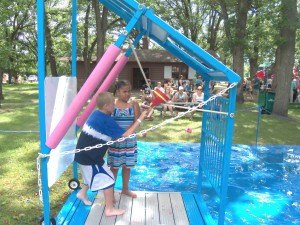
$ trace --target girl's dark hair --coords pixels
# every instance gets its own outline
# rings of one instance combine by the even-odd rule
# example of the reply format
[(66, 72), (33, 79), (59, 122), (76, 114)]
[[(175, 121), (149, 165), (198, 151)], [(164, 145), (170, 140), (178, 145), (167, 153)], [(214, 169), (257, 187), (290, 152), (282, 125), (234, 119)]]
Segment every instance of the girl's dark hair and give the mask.
[(119, 80), (121, 81), (117, 81), (115, 84), (114, 97), (116, 94), (117, 90), (118, 90), (125, 86), (130, 86), (131, 85), (129, 81), (125, 80)]

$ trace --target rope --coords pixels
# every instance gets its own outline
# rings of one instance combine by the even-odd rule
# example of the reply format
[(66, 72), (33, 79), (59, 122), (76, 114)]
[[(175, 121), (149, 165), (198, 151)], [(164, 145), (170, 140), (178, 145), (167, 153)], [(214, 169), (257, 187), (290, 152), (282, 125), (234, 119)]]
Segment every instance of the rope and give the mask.
[(32, 102), (24, 103), (11, 103), (1, 102), (1, 105), (6, 106), (17, 106), (15, 105), (20, 106), (18, 105), (23, 106), (32, 106), (30, 105), (35, 104), (39, 102), (37, 101), (30, 101)]
[(136, 60), (143, 76), (147, 86), (151, 91), (151, 88), (147, 78), (145, 74), (141, 64), (138, 57), (133, 45), (132, 46), (131, 42), (129, 42), (130, 47), (132, 50)]
[[(226, 112), (217, 111), (211, 110), (207, 110), (198, 108), (198, 109), (193, 110), (193, 111), (197, 111), (206, 112), (219, 114), (228, 115), (228, 113)], [(172, 104), (167, 103), (163, 104), (163, 105), (175, 107), (175, 108), (188, 109), (186, 110), (190, 109), (190, 107), (175, 105), (178, 103)], [(186, 103), (186, 105), (190, 105), (192, 104)], [(191, 103), (194, 105), (196, 104)]]
[(244, 109), (238, 110), (235, 111), (237, 112), (250, 111), (254, 109), (257, 110), (259, 109), (259, 106), (258, 105), (256, 106)]
[(21, 131), (7, 130), (0, 130), (0, 133), (39, 133), (39, 131), (30, 131), (32, 130), (25, 131)]

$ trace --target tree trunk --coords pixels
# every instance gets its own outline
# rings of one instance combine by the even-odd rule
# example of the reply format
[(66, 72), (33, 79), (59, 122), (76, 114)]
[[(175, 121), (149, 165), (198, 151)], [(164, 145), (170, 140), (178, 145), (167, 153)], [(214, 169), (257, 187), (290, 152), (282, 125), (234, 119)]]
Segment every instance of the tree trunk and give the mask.
[[(254, 18), (254, 31), (258, 31), (253, 33), (253, 47), (252, 52), (249, 58), (250, 70), (250, 77), (253, 78), (254, 78), (258, 69), (259, 64), (258, 66), (259, 48), (260, 32), (258, 32), (260, 24), (260, 16), (256, 15)], [(255, 1), (256, 9), (260, 10), (259, 9), (260, 6), (258, 1)]]
[[(224, 21), (224, 25), (226, 37), (230, 46), (233, 56), (233, 69), (236, 73), (240, 75), (243, 82), (244, 76), (244, 48), (245, 48), (243, 40), (245, 39), (246, 34), (247, 14), (251, 4), (251, 2), (247, 0), (239, 0), (236, 6), (236, 15), (235, 27), (232, 27), (232, 21), (229, 20), (229, 12), (228, 7), (225, 0), (219, 0), (221, 8), (221, 14)], [(237, 102), (244, 103), (243, 88), (240, 81), (238, 88)], [(236, 32), (232, 32), (233, 29)]]
[(272, 83), (272, 87), (271, 87), (273, 92), (275, 92), (277, 87), (278, 81), (278, 76), (276, 74), (278, 74), (278, 68), (280, 56), (279, 55), (279, 47), (277, 47), (275, 55), (275, 62), (271, 70), (271, 74), (275, 74), (274, 78), (273, 79)]
[(97, 61), (101, 58), (104, 53), (104, 47), (106, 38), (106, 34), (108, 22), (107, 15), (108, 17), (108, 9), (105, 7), (103, 7), (102, 13), (102, 17), (100, 14), (99, 0), (93, 0), (93, 7), (95, 12), (96, 22), (96, 28), (97, 46), (97, 51), (96, 55), (97, 57)]
[[(233, 47), (233, 70), (238, 74), (241, 76), (242, 80), (244, 79), (244, 52), (245, 44), (243, 40), (245, 40), (246, 32), (246, 28), (248, 11), (252, 3), (247, 0), (239, 0), (238, 3), (237, 19), (235, 37), (234, 37), (236, 41)], [(240, 85), (238, 92), (237, 100), (240, 104), (244, 102), (243, 89), (242, 85)]]
[(90, 5), (87, 6), (87, 8), (84, 23), (84, 40), (83, 53), (84, 67), (85, 75), (87, 78), (90, 72), (90, 61), (87, 59), (89, 58), (88, 56), (89, 50), (88, 52), (89, 46), (89, 32), (88, 34), (89, 23)]
[(221, 17), (218, 11), (216, 10), (211, 10), (208, 25), (208, 41), (209, 47), (208, 49), (213, 52), (216, 52), (217, 44), (217, 36), (219, 29), (219, 28), (221, 21)]
[(50, 65), (51, 75), (55, 77), (59, 76), (58, 75), (57, 71), (57, 67), (54, 50), (53, 49), (53, 44), (50, 27), (48, 17), (46, 12), (45, 14), (45, 34), (47, 47), (46, 52), (47, 53)]
[(97, 62), (99, 58), (100, 60), (101, 54), (101, 48), (100, 44), (99, 40), (100, 42), (101, 28), (101, 21), (100, 12), (99, 1), (97, 0), (92, 0), (92, 4), (94, 9), (96, 24), (96, 32), (97, 46), (96, 51), (97, 49), (96, 54), (97, 60)]
[(98, 45), (100, 45), (99, 57), (103, 57), (102, 56), (104, 53), (105, 48), (106, 34), (108, 27), (108, 9), (105, 7), (103, 7), (101, 22), (101, 26), (99, 40)]
[(297, 0), (281, 0), (281, 10), (282, 26), (280, 30), (280, 34), (282, 39), (281, 43), (278, 47), (278, 56), (277, 63), (278, 61), (277, 74), (277, 85), (275, 89), (275, 100), (273, 108), (273, 113), (279, 115), (284, 116), (288, 116), (288, 108), (292, 75), (295, 57), (295, 43), (297, 24)]

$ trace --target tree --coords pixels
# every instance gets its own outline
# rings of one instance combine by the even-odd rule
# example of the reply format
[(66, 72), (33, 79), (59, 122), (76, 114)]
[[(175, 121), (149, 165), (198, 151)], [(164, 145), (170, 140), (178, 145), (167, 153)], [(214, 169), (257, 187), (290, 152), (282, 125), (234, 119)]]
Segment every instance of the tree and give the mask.
[(103, 6), (102, 15), (101, 17), (100, 11), (99, 0), (93, 0), (93, 6), (95, 14), (96, 24), (96, 31), (97, 47), (97, 51), (96, 53), (97, 59), (101, 59), (100, 58), (104, 53), (104, 49), (106, 37), (106, 33), (108, 28), (108, 10), (105, 6), (104, 8)]
[[(83, 30), (83, 38), (80, 38), (79, 43), (79, 50), (81, 46), (82, 52), (78, 52), (83, 58), (84, 62), (84, 66), (85, 76), (89, 76), (91, 68), (90, 67), (93, 57), (96, 57), (97, 61), (99, 60), (104, 53), (105, 46), (113, 41), (109, 36), (113, 34), (112, 30), (117, 27), (119, 27), (119, 29), (124, 26), (124, 23), (118, 23), (122, 20), (116, 17), (113, 13), (109, 13), (108, 9), (102, 5), (100, 6), (98, 0), (91, 1), (83, 1), (81, 7), (79, 8), (81, 12), (84, 12), (83, 21), (83, 26), (79, 29)], [(93, 15), (91, 7), (93, 8)]]
[(292, 72), (294, 64), (295, 58), (295, 49), (296, 31), (299, 26), (298, 19), (297, 4), (297, 0), (281, 0), (281, 12), (280, 37), (278, 45), (275, 63), (277, 84), (275, 88), (275, 100), (273, 108), (273, 113), (279, 115), (283, 116), (287, 116), (288, 112), (288, 108), (290, 92), (289, 92), (291, 84), (292, 76)]
[[(251, 6), (251, 1), (247, 0), (241, 0), (235, 1), (227, 0), (218, 0), (221, 6), (222, 17), (224, 21), (224, 27), (229, 46), (230, 46), (233, 58), (233, 70), (242, 77), (242, 81), (244, 78), (244, 54), (245, 46), (246, 28), (248, 12)], [(237, 96), (238, 102), (244, 102), (243, 89), (241, 84)]]
[(48, 58), (50, 65), (51, 75), (55, 77), (59, 76), (58, 75), (57, 68), (56, 59), (54, 51), (53, 40), (51, 33), (51, 29), (50, 24), (47, 13), (46, 9), (45, 12), (45, 32), (46, 46), (47, 46), (46, 50), (46, 54)]
[(26, 60), (26, 56), (30, 53), (22, 46), (21, 41), (23, 38), (23, 31), (29, 27), (34, 27), (35, 25), (32, 18), (34, 9), (32, 5), (34, 3), (31, 1), (18, 0), (20, 1), (14, 2), (6, 1), (2, 2), (3, 10), (5, 16), (1, 22), (3, 26), (0, 32), (1, 38), (5, 43), (5, 50), (7, 54), (5, 54), (6, 59), (4, 64), (2, 64), (2, 70), (8, 73), (9, 77), (9, 82), (10, 84), (13, 76), (17, 81), (17, 75), (19, 74), (22, 64), (23, 60)]

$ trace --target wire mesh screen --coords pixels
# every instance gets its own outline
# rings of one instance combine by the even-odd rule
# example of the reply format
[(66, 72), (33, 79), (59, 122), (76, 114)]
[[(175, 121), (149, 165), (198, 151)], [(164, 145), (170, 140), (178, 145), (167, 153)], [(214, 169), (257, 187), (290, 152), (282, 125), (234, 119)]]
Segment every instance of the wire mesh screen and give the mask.
[[(228, 115), (223, 114), (211, 113), (207, 113), (206, 121), (206, 125), (203, 131), (205, 136), (204, 141), (205, 148), (202, 151), (204, 161), (201, 163), (203, 172), (209, 180), (211, 184), (217, 193), (220, 194), (222, 177), (222, 173), (224, 165), (223, 160), (225, 152), (225, 140), (227, 123), (227, 119)], [(222, 97), (218, 97), (207, 105), (207, 109), (214, 111), (224, 112), (228, 112), (228, 99)]]

